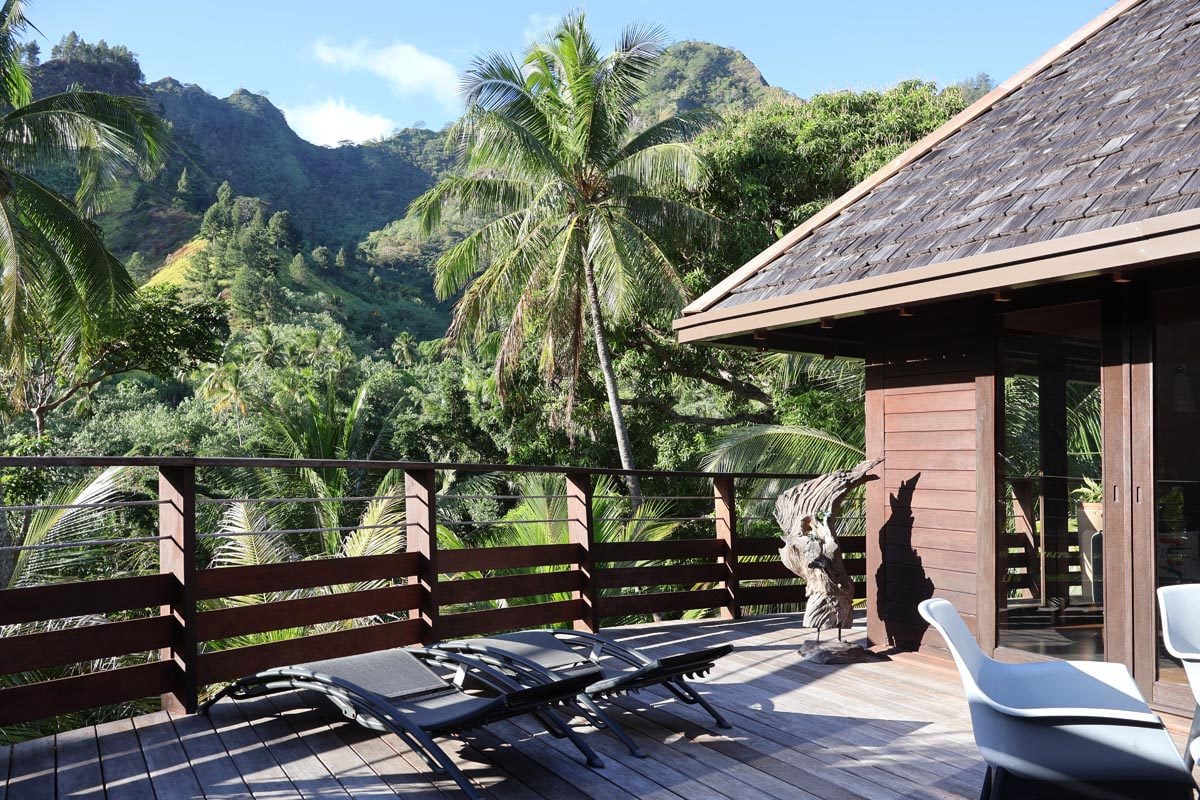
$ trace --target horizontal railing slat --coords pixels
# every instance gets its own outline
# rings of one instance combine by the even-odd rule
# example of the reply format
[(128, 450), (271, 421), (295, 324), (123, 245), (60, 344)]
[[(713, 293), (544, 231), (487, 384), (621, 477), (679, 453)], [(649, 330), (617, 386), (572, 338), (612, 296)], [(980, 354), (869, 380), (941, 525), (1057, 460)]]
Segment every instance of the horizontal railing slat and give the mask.
[(574, 570), (562, 570), (553, 572), (471, 579), (447, 580), (439, 582), (437, 595), (440, 606), (448, 605), (579, 591), (583, 585), (582, 574)]
[(196, 627), (198, 641), (205, 641), (276, 630), (391, 613), (405, 612), (419, 607), (421, 598), (421, 588), (416, 584), (338, 593), (205, 611), (198, 614)]
[(198, 661), (198, 678), (201, 685), (229, 681), (270, 668), (376, 651), (415, 644), (421, 640), (423, 624), (420, 620), (403, 620), (245, 647), (202, 653)]
[(725, 580), (728, 576), (728, 568), (723, 564), (707, 563), (705, 564), (678, 564), (646, 567), (602, 568), (597, 571), (597, 588), (618, 588), (718, 582)]
[(581, 546), (577, 544), (541, 545), (471, 548), (439, 551), (437, 565), (440, 573), (445, 574), (501, 569), (509, 569), (574, 564), (581, 560), (583, 553)]
[(176, 623), (172, 617), (155, 616), (4, 637), (0, 649), (0, 675), (79, 663), (97, 659), (155, 650), (170, 646)]
[(801, 585), (786, 585), (782, 586), (750, 587), (740, 587), (740, 599), (743, 605), (758, 605), (803, 604), (805, 600), (805, 587)]
[[(740, 537), (737, 542), (739, 554), (745, 556), (778, 556), (782, 543), (782, 539), (775, 536), (769, 537)], [(841, 551), (845, 554), (862, 552), (866, 541), (864, 536), (837, 536), (836, 540)]]
[(725, 555), (726, 549), (724, 542), (715, 539), (689, 539), (635, 542), (597, 542), (592, 548), (595, 562), (603, 562), (665, 560), (718, 557)]
[(161, 606), (171, 602), (178, 587), (175, 577), (165, 574), (56, 584), (0, 590), (0, 624), (14, 624)]
[(754, 580), (775, 580), (798, 579), (800, 578), (777, 559), (772, 561), (740, 562), (737, 568), (738, 579), (743, 582)]
[(779, 537), (742, 537), (737, 540), (737, 548), (740, 556), (778, 556), (782, 541)]
[(601, 617), (634, 614), (663, 613), (720, 607), (728, 603), (729, 593), (723, 589), (676, 592), (641, 593), (615, 596), (601, 596), (598, 600), (599, 613)]
[(397, 553), (383, 555), (337, 558), (201, 570), (197, 572), (197, 599), (205, 600), (243, 595), (331, 586), (365, 581), (393, 579), (401, 582), (416, 573), (420, 560), (419, 553)]
[(170, 688), (177, 666), (168, 660), (154, 662), (2, 689), (0, 689), (0, 726), (52, 717), (105, 705), (158, 696)]
[(582, 603), (578, 599), (546, 603), (522, 605), (499, 609), (441, 615), (439, 623), (439, 638), (446, 639), (505, 631), (548, 626), (577, 619), (582, 614)]

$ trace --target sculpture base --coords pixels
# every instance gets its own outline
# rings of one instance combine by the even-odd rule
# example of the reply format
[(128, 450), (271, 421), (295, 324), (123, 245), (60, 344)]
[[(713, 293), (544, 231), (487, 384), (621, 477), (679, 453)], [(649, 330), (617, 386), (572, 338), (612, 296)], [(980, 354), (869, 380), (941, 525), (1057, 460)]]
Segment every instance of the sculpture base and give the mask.
[[(817, 664), (836, 665), (875, 662), (888, 660), (885, 656), (877, 654), (856, 643), (833, 639), (826, 641), (806, 641), (800, 647), (798, 652), (801, 661)], [(837, 635), (831, 631), (830, 636)]]

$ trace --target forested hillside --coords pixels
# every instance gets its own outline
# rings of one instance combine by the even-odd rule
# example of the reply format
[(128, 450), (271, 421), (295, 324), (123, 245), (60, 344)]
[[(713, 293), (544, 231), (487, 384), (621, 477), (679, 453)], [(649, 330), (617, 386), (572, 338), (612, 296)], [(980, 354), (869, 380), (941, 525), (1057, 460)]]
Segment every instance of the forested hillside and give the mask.
[(114, 252), (124, 257), (136, 251), (155, 264), (198, 232), (200, 215), (214, 199), (217, 186), (228, 180), (238, 194), (261, 198), (274, 209), (289, 209), (301, 234), (314, 245), (352, 246), (372, 231), (403, 215), (405, 207), (449, 165), (440, 133), (418, 129), (404, 129), (379, 142), (328, 148), (305, 142), (290, 129), (282, 112), (265, 97), (241, 89), (226, 98), (216, 98), (197, 86), (168, 77), (146, 84), (135, 58), (125, 49), (87, 45), (83, 54), (56, 47), (58, 57), (32, 68), (31, 77), (37, 95), (56, 93), (74, 84), (116, 94), (139, 95), (149, 98), (172, 126), (175, 151), (156, 179), (145, 183), (131, 181), (120, 201), (101, 218)]

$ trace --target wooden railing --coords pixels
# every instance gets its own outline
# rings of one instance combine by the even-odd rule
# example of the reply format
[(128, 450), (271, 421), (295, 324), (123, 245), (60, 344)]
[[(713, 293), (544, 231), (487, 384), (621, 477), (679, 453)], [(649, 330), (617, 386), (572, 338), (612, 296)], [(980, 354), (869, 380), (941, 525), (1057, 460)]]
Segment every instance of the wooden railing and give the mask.
[[(205, 687), (271, 667), (419, 643), (533, 627), (563, 625), (596, 631), (605, 619), (703, 610), (737, 619), (746, 608), (802, 605), (804, 587), (777, 559), (778, 542), (758, 497), (757, 536), (740, 531), (738, 481), (759, 478), (803, 480), (804, 476), (641, 471), (643, 485), (708, 485), (712, 493), (674, 499), (706, 506), (707, 512), (686, 518), (705, 538), (674, 538), (657, 541), (597, 541), (593, 488), (598, 476), (624, 474), (616, 470), (553, 467), (261, 459), (105, 458), (0, 458), (0, 468), (93, 468), (115, 466), (157, 470), (158, 499), (140, 503), (157, 506), (157, 537), (158, 549), (158, 573), (0, 590), (0, 683), (0, 726), (160, 696), (165, 709), (193, 711)], [(215, 534), (198, 533), (198, 503), (213, 502), (197, 490), (197, 471), (228, 469), (261, 470), (311, 468), (402, 471), (407, 552), (204, 569), (198, 554), (199, 539)], [(439, 548), (438, 471), (562, 474), (565, 486), (567, 542), (543, 545)], [(864, 575), (861, 538), (847, 538), (843, 545), (852, 575)], [(296, 635), (231, 647), (230, 640), (288, 630)], [(246, 603), (246, 596), (290, 592), (302, 596)], [(349, 626), (312, 633), (304, 629), (344, 621)], [(100, 668), (77, 675), (79, 664), (100, 663)], [(370, 588), (335, 589), (368, 581)], [(117, 657), (145, 654), (139, 661)]]

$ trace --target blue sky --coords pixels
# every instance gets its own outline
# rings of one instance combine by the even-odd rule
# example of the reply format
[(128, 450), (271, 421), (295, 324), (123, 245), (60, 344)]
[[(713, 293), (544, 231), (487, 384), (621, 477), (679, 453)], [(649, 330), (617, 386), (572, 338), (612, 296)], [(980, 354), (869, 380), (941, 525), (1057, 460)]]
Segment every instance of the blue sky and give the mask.
[(912, 76), (949, 83), (983, 71), (1001, 81), (1111, 5), (1111, 0), (824, 0), (710, 2), (706, 0), (607, 0), (591, 3), (376, 0), (345, 0), (341, 3), (274, 0), (205, 0), (201, 3), (178, 0), (43, 0), (31, 3), (28, 16), (41, 31), (44, 56), (66, 31), (76, 30), (85, 40), (124, 44), (137, 53), (149, 81), (169, 75), (224, 97), (239, 87), (268, 94), (302, 136), (318, 143), (368, 139), (417, 122), (436, 129), (457, 115), (456, 76), (476, 54), (492, 50), (516, 50), (568, 8), (584, 7), (601, 42), (613, 42), (621, 27), (634, 20), (664, 24), (673, 39), (701, 39), (741, 49), (762, 71), (768, 81), (803, 96), (829, 89), (881, 87)]

